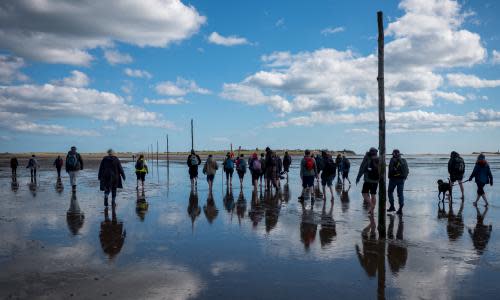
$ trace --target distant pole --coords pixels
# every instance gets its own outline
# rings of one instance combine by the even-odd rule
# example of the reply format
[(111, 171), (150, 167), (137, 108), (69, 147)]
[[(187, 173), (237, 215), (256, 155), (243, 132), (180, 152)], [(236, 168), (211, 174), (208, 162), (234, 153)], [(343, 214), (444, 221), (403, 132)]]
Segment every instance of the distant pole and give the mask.
[(166, 137), (167, 143), (167, 169), (169, 166), (169, 138), (167, 133)]
[(379, 150), (380, 154), (379, 187), (379, 198), (378, 221), (378, 227), (379, 237), (385, 238), (386, 234), (386, 166), (386, 140), (385, 142), (386, 135), (385, 126), (386, 128), (385, 111), (384, 77), (384, 36), (383, 11), (377, 12), (378, 32), (378, 75), (377, 79), (378, 83), (379, 105)]
[(194, 134), (193, 123), (193, 119), (191, 119), (191, 149), (194, 149)]
[(157, 165), (158, 167), (159, 159), (159, 143), (157, 139), (157, 151), (156, 155)]

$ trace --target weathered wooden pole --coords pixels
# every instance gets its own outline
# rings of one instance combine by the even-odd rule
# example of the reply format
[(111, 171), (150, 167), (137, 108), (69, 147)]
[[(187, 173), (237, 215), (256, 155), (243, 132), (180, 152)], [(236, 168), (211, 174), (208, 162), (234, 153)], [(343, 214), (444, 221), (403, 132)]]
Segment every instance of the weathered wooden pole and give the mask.
[(386, 234), (386, 161), (385, 124), (386, 126), (385, 113), (385, 104), (384, 81), (384, 36), (383, 11), (377, 12), (378, 32), (378, 75), (377, 79), (378, 83), (379, 109), (379, 152), (380, 156), (379, 185), (379, 192), (378, 227), (379, 237), (385, 238)]
[(167, 144), (167, 148), (166, 152), (167, 150), (166, 156), (167, 154), (167, 169), (169, 166), (169, 138), (167, 133), (166, 138)]
[(159, 163), (159, 143), (157, 139), (157, 148), (156, 155), (157, 167)]
[(191, 119), (191, 149), (194, 149), (194, 134), (193, 123), (193, 119)]

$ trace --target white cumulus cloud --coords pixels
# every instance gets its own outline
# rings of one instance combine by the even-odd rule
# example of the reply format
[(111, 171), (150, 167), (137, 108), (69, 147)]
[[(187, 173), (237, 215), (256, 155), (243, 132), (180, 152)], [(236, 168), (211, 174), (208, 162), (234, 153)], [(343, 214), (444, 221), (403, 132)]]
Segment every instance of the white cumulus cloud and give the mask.
[(321, 30), (321, 34), (327, 36), (325, 35), (329, 35), (342, 32), (346, 30), (345, 29), (344, 27), (328, 27)]
[(227, 37), (223, 36), (216, 32), (213, 32), (209, 35), (208, 40), (209, 42), (217, 45), (228, 46), (233, 46), (240, 45), (249, 44), (249, 41), (245, 38), (234, 35), (227, 36)]
[(0, 83), (10, 83), (14, 81), (25, 81), (29, 78), (19, 70), (25, 66), (25, 62), (22, 58), (13, 56), (5, 55), (0, 54)]
[(181, 97), (178, 98), (171, 98), (157, 99), (153, 99), (145, 98), (144, 101), (145, 104), (167, 105), (174, 105), (190, 103), (188, 101)]
[(449, 84), (453, 86), (460, 87), (483, 88), (491, 88), (500, 86), (500, 80), (494, 80), (482, 79), (474, 75), (469, 75), (461, 73), (453, 73), (451, 74), (447, 74), (447, 79)]
[(128, 54), (126, 53), (122, 53), (116, 50), (114, 50), (106, 49), (104, 52), (104, 56), (108, 63), (112, 65), (121, 64), (127, 64), (133, 62), (133, 58)]
[(87, 87), (90, 81), (88, 77), (85, 73), (82, 72), (77, 70), (73, 70), (72, 72), (71, 70), (71, 76), (64, 78), (60, 80), (54, 80), (53, 83), (57, 85), (60, 85), (72, 87)]
[(137, 69), (126, 68), (124, 71), (125, 74), (130, 77), (140, 78), (144, 78), (151, 79), (152, 77), (152, 76), (148, 71)]
[(194, 80), (185, 79), (181, 77), (177, 77), (176, 82), (169, 81), (165, 81), (160, 83), (156, 85), (155, 89), (158, 94), (177, 97), (178, 96), (183, 96), (189, 93), (206, 94), (212, 93), (207, 89), (202, 88), (198, 86)]
[(194, 7), (183, 4), (180, 0), (139, 0), (117, 1), (68, 1), (46, 0), (42, 1), (28, 0), (4, 0), (0, 6), (0, 48), (9, 50), (19, 56), (50, 63), (60, 63), (78, 65), (89, 65), (93, 58), (88, 50), (100, 47), (110, 47), (116, 42), (140, 46), (165, 47), (175, 42), (179, 42), (195, 34), (206, 20)]

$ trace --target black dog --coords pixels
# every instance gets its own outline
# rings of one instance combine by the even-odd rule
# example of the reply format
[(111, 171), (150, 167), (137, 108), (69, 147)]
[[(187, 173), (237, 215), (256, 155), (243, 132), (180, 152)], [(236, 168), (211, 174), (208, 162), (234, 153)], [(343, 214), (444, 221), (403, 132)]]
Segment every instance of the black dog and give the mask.
[[(452, 185), (450, 181), (448, 179), (448, 182), (445, 182), (441, 179), (437, 181), (438, 185), (438, 189), (439, 191), (438, 195), (438, 199), (443, 202), (444, 202), (446, 194), (447, 193), (449, 194), (449, 198), (451, 201), (452, 197)], [(443, 194), (443, 198), (441, 200), (441, 194)]]

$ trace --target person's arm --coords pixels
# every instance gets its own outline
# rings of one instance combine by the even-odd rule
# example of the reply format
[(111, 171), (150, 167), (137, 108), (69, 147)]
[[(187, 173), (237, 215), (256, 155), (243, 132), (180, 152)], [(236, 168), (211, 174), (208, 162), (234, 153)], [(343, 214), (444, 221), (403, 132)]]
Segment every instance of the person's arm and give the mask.
[(476, 175), (478, 171), (478, 166), (476, 165), (473, 170), (473, 171), (470, 176), (469, 179), (469, 181), (472, 181), (473, 178), (477, 176)]
[[(78, 152), (78, 158), (80, 165), (80, 170), (83, 170), (84, 166), (82, 158), (80, 154)], [(120, 165), (121, 167), (121, 164)]]
[(359, 182), (361, 177), (364, 175), (366, 167), (367, 162), (367, 158), (366, 156), (364, 157), (359, 169), (358, 174), (356, 178), (356, 183), (358, 183)]
[(67, 166), (65, 166), (66, 172), (69, 172), (67, 161), (68, 161), (68, 154), (65, 159), (66, 163), (65, 165)]
[(305, 168), (304, 163), (305, 160), (302, 160), (300, 166), (300, 177), (303, 178), (304, 168)]
[(191, 167), (191, 155), (189, 155), (186, 162), (188, 167)]
[(98, 173), (98, 180), (100, 181), (102, 180), (103, 166), (103, 161), (105, 160), (101, 160)]
[(123, 180), (126, 180), (126, 176), (122, 167), (121, 163), (119, 159), (117, 159), (118, 169), (119, 169), (119, 173)]
[(201, 159), (199, 155), (196, 155), (198, 161), (198, 165), (201, 165)]
[(491, 187), (493, 184), (493, 176), (490, 168), (488, 165), (488, 176), (490, 183)]
[(408, 164), (406, 160), (407, 159), (403, 159), (404, 165), (403, 163), (404, 179), (406, 179), (409, 175), (409, 169)]
[(147, 173), (148, 175), (149, 171), (148, 167), (145, 161), (144, 163), (144, 167), (146, 171), (146, 175)]
[(451, 157), (448, 163), (448, 173), (451, 174), (452, 172), (452, 160)]

